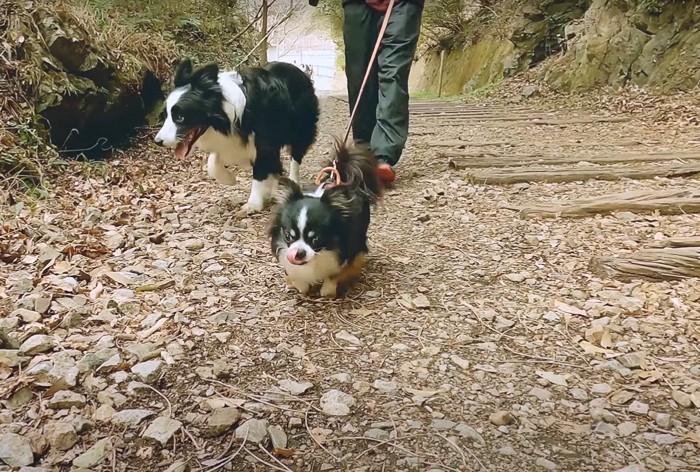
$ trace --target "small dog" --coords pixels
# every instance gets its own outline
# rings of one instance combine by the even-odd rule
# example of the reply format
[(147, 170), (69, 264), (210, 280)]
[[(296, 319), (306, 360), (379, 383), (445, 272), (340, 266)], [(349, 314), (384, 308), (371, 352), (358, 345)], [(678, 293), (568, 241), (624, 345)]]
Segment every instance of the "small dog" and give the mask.
[(277, 197), (278, 205), (270, 227), (271, 249), (285, 271), (287, 282), (303, 294), (307, 294), (314, 284), (321, 282), (321, 297), (336, 298), (338, 286), (359, 277), (368, 251), (367, 240), (371, 205), (377, 202), (383, 190), (377, 171), (377, 161), (371, 152), (350, 148), (339, 142), (336, 146), (334, 164), (341, 181), (338, 185), (323, 183), (312, 193), (303, 193), (298, 184), (288, 179), (281, 179)]
[(290, 164), (289, 178), (298, 183), (300, 163), (316, 138), (319, 115), (319, 103), (311, 80), (301, 69), (289, 63), (272, 62), (262, 67), (250, 67), (235, 71), (220, 72), (217, 64), (211, 63), (194, 70), (191, 59), (185, 59), (176, 66), (172, 82), (173, 89), (166, 100), (166, 121), (154, 139), (157, 144), (175, 148), (175, 156), (180, 159), (187, 158), (195, 147), (209, 153), (207, 164), (207, 174), (221, 184), (232, 185), (236, 184), (236, 174), (227, 169), (227, 164), (242, 168), (252, 168), (253, 180), (250, 196), (244, 208), (249, 213), (262, 211), (265, 201), (273, 197), (282, 169), (280, 154), (282, 147), (288, 146), (292, 157)]

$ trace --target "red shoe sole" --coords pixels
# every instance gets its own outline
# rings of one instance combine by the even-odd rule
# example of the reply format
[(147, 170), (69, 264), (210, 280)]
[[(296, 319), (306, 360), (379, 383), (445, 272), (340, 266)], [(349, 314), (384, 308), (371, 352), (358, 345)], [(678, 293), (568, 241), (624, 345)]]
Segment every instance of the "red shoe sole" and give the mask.
[(391, 166), (385, 163), (380, 163), (378, 166), (378, 173), (379, 177), (385, 185), (390, 184), (394, 182), (396, 177), (395, 173)]

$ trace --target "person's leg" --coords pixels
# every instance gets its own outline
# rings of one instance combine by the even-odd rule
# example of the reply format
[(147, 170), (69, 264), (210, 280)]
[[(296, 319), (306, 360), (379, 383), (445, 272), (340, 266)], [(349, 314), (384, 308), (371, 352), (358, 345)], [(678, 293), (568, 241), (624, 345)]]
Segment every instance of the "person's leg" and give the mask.
[[(378, 31), (379, 15), (362, 1), (348, 2), (344, 7), (344, 20), (343, 24), (345, 59), (345, 68), (347, 83), (349, 103), (351, 114), (358, 98), (359, 93), (376, 40)], [(369, 143), (376, 123), (376, 112), (378, 96), (376, 65), (374, 70), (371, 74), (365, 87), (352, 127), (354, 141)]]
[(390, 165), (381, 170), (382, 178), (393, 182), (393, 167), (399, 161), (408, 137), (409, 119), (409, 106), (408, 79), (419, 36), (422, 13), (422, 6), (406, 1), (395, 3), (378, 55), (378, 77), (379, 81), (378, 106), (376, 111), (377, 123), (374, 129), (371, 140), (372, 149), (379, 159)]

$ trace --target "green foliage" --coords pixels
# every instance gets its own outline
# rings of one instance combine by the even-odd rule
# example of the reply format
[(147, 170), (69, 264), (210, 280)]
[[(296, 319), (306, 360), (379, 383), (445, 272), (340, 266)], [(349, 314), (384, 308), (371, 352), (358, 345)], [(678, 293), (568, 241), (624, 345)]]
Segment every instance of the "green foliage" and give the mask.
[(177, 44), (182, 54), (193, 57), (197, 62), (217, 61), (225, 66), (233, 66), (252, 46), (252, 34), (239, 38), (234, 42), (230, 39), (248, 23), (239, 1), (229, 0), (70, 0), (76, 2), (84, 2), (98, 16), (105, 27), (115, 21), (135, 31), (158, 35)]
[(646, 13), (656, 15), (660, 14), (662, 10), (662, 6), (663, 0), (639, 0), (639, 5)]
[(423, 14), (422, 31), (423, 43), (431, 47), (446, 48), (458, 42), (464, 37), (465, 29), (468, 19), (469, 9), (468, 7), (474, 3), (466, 0), (434, 0), (426, 2)]

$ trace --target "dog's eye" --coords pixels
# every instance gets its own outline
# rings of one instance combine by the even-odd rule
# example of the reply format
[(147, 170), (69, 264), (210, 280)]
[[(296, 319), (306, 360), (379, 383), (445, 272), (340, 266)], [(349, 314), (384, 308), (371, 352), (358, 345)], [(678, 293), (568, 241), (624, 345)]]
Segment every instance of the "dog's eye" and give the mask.
[(184, 117), (181, 115), (174, 115), (173, 117), (173, 121), (178, 124), (182, 123), (184, 121)]
[(313, 236), (310, 242), (312, 246), (314, 246), (318, 244), (319, 240), (318, 236)]
[(294, 238), (293, 234), (289, 231), (285, 231), (284, 233), (284, 237), (287, 242), (291, 242), (295, 239)]

